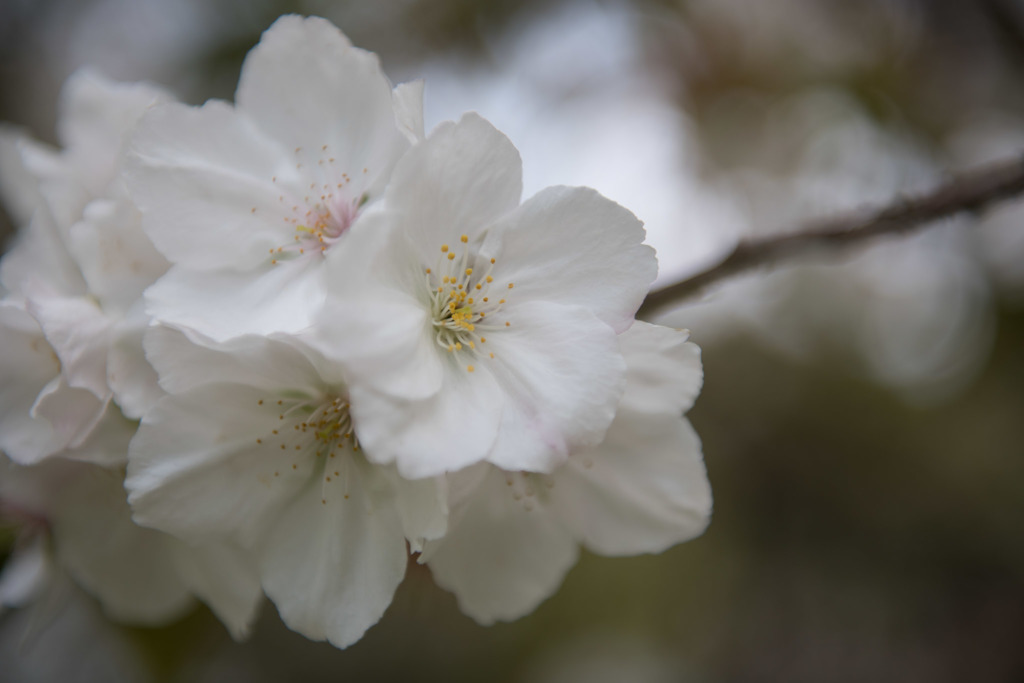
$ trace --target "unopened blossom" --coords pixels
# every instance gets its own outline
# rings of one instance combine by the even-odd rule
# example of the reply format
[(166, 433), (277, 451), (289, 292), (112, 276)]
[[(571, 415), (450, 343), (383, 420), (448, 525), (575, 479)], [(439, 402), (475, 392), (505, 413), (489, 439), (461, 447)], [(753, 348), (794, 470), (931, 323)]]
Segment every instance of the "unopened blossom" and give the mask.
[(533, 610), (541, 601), (553, 594), (577, 559), (579, 544), (599, 555), (616, 556), (655, 553), (699, 535), (707, 525), (711, 509), (711, 494), (702, 460), (700, 441), (683, 414), (692, 404), (703, 382), (698, 348), (682, 332), (638, 322), (619, 337), (628, 368), (626, 390), (605, 440), (597, 445), (572, 451), (565, 464), (548, 474), (505, 470), (483, 463), (450, 476), (450, 528), (443, 538), (427, 543), (419, 560), (428, 564), (437, 583), (454, 593), (462, 610), (483, 624), (515, 619)]
[(141, 292), (168, 267), (141, 230), (139, 214), (126, 196), (119, 176), (127, 135), (144, 111), (154, 103), (169, 99), (162, 91), (145, 84), (118, 84), (90, 72), (79, 72), (69, 80), (62, 94), (58, 131), (64, 148), (56, 150), (7, 129), (0, 137), (0, 164), (5, 172), (2, 187), (16, 218), (25, 221), (11, 250), (0, 262), (0, 280), (6, 293), (0, 304), (0, 426), (0, 448), (19, 463), (31, 463), (61, 451), (76, 450), (108, 414), (121, 415), (111, 404), (112, 397), (131, 417), (138, 417), (159, 390), (141, 348), (141, 332), (148, 321), (141, 307)]
[(195, 334), (157, 327), (147, 335), (147, 351), (168, 393), (144, 418), (132, 443), (126, 484), (137, 521), (194, 542), (227, 539), (253, 552), (264, 589), (288, 626), (310, 638), (344, 647), (354, 642), (381, 617), (406, 569), (408, 543), (415, 549), (444, 533), (446, 512), (442, 481), (403, 481), (392, 469), (374, 465), (364, 457), (358, 432), (353, 427), (347, 386), (332, 365), (279, 339), (244, 335), (221, 345)]
[(654, 251), (645, 245), (642, 224), (633, 214), (589, 188), (549, 187), (521, 204), (521, 161), (513, 144), (482, 117), (469, 113), (458, 122), (442, 124), (398, 162), (380, 209), (355, 228), (346, 249), (328, 255), (327, 303), (311, 337), (321, 352), (340, 361), (349, 372), (354, 418), (369, 457), (383, 463), (394, 462), (405, 477), (432, 476), (485, 460), (511, 470), (549, 471), (565, 460), (570, 449), (599, 442), (611, 421), (623, 390), (625, 366), (615, 337), (628, 328), (657, 271)]
[(174, 104), (154, 109), (145, 117), (133, 141), (134, 166), (127, 177), (132, 195), (145, 214), (145, 229), (162, 254), (174, 265), (166, 276), (147, 292), (148, 310), (159, 321), (189, 327), (219, 341), (247, 333), (295, 332), (306, 327), (325, 294), (321, 276), (324, 255), (344, 243), (350, 227), (380, 196), (397, 159), (422, 132), (421, 83), (391, 88), (374, 54), (354, 48), (340, 31), (324, 19), (284, 16), (271, 26), (244, 62), (234, 104), (211, 100), (200, 108)]
[[(0, 603), (20, 608), (47, 599), (46, 594), (64, 574), (98, 600), (106, 614), (116, 621), (142, 625), (163, 625), (182, 616), (198, 597), (208, 604), (237, 639), (246, 636), (262, 599), (259, 583), (240, 552), (224, 544), (193, 547), (167, 534), (137, 526), (132, 521), (123, 486), (123, 471), (57, 457), (35, 466), (19, 466), (0, 456), (0, 517), (5, 525), (12, 525), (20, 531), (12, 555), (0, 574)], [(120, 443), (111, 443), (108, 448), (122, 447)]]

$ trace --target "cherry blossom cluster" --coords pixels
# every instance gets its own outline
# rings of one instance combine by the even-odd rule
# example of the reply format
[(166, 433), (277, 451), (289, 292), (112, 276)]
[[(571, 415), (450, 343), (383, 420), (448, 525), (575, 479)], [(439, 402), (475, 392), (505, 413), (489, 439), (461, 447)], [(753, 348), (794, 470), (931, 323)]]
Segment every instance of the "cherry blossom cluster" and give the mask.
[(684, 417), (703, 383), (699, 352), (683, 332), (633, 320), (656, 274), (656, 259), (634, 214), (586, 187), (551, 187), (522, 202), (521, 160), (510, 140), (473, 113), (423, 134), (422, 82), (391, 86), (373, 54), (357, 49), (326, 20), (286, 15), (271, 27), (245, 60), (234, 102), (187, 106), (151, 84), (116, 84), (88, 71), (75, 74), (64, 89), (56, 150), (6, 128), (0, 137), (1, 189), (21, 232), (0, 265), (0, 447), (7, 458), (0, 479), (0, 516), (19, 525), (19, 539), (0, 579), (0, 601), (19, 606), (46, 591), (56, 576), (68, 576), (118, 621), (160, 625), (203, 600), (238, 639), (247, 635), (265, 594), (290, 628), (312, 638), (348, 647), (381, 618), (413, 557), (480, 623), (517, 619), (554, 593), (583, 547), (605, 556), (658, 552), (703, 532), (712, 504), (698, 438)]

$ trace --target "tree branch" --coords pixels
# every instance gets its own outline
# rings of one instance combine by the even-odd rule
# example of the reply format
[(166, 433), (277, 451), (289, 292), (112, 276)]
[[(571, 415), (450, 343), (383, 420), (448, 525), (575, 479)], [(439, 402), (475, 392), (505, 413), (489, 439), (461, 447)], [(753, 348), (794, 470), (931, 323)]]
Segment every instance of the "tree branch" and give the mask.
[(721, 262), (702, 272), (649, 293), (638, 312), (638, 316), (649, 316), (656, 311), (689, 298), (710, 285), (737, 273), (764, 266), (814, 250), (837, 248), (863, 241), (879, 235), (906, 233), (929, 222), (967, 211), (977, 212), (995, 203), (1024, 193), (1024, 158), (1018, 157), (1012, 160), (995, 163), (961, 174), (927, 194), (901, 199), (884, 208), (857, 212), (812, 223), (795, 232), (775, 236), (742, 240)]

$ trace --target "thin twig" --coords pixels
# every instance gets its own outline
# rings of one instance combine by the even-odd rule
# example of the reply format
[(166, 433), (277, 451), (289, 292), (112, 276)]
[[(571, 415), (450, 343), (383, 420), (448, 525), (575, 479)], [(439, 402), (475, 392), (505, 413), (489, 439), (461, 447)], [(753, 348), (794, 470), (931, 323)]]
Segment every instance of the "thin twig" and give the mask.
[(712, 284), (740, 272), (768, 265), (809, 251), (826, 248), (838, 248), (880, 235), (905, 233), (932, 221), (967, 211), (977, 212), (997, 202), (1024, 194), (1024, 157), (992, 164), (961, 174), (929, 193), (899, 200), (884, 208), (857, 212), (812, 223), (797, 231), (771, 237), (744, 239), (719, 263), (697, 274), (649, 293), (637, 314), (642, 317), (691, 297)]

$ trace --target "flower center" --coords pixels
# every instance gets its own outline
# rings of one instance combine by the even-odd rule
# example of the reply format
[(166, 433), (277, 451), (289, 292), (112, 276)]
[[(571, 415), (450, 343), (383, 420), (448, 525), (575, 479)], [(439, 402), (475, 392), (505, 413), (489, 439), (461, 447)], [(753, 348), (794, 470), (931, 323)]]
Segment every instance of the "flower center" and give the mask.
[[(353, 428), (348, 399), (340, 396), (312, 397), (302, 394), (285, 394), (274, 403), (260, 398), (258, 405), (267, 408), (277, 407), (276, 428), (256, 439), (256, 443), (262, 447), (280, 449), (282, 456), (288, 459), (282, 466), (296, 471), (302, 463), (298, 460), (313, 455), (317, 461), (316, 468), (323, 480), (322, 501), (326, 504), (329, 484), (341, 484), (343, 497), (348, 499), (348, 476), (349, 458), (339, 458), (347, 448), (351, 451), (350, 456), (359, 452), (360, 446)], [(281, 472), (277, 469), (272, 476), (279, 477)]]
[(514, 501), (522, 505), (527, 512), (532, 511), (538, 503), (547, 500), (550, 492), (555, 486), (555, 479), (550, 475), (546, 474), (522, 471), (517, 472), (505, 471), (505, 482)]
[[(441, 255), (436, 266), (425, 270), (436, 343), (450, 353), (462, 352), (476, 355), (483, 354), (482, 346), (488, 340), (485, 335), (510, 326), (510, 321), (500, 321), (498, 314), (507, 300), (491, 290), (500, 289), (491, 274), (496, 260), (491, 258), (481, 267), (477, 265), (481, 258), (469, 254), (468, 235), (461, 235), (461, 254), (457, 254), (447, 243), (440, 247)], [(507, 283), (503, 289), (511, 290), (515, 284)], [(469, 364), (466, 369), (472, 373), (476, 366)], [(494, 353), (488, 353), (486, 357), (494, 359)]]
[[(283, 190), (277, 199), (287, 212), (283, 221), (293, 228), (290, 242), (270, 250), (271, 264), (275, 265), (282, 261), (294, 259), (305, 255), (322, 254), (333, 244), (340, 239), (354, 222), (360, 210), (368, 200), (367, 193), (356, 194), (351, 187), (353, 177), (338, 168), (335, 158), (329, 155), (328, 146), (322, 145), (320, 158), (313, 163), (303, 163), (307, 155), (301, 147), (295, 149), (296, 169), (312, 182), (299, 191)], [(362, 175), (367, 175), (370, 169), (362, 168)], [(275, 185), (278, 181), (276, 176), (272, 180)]]

